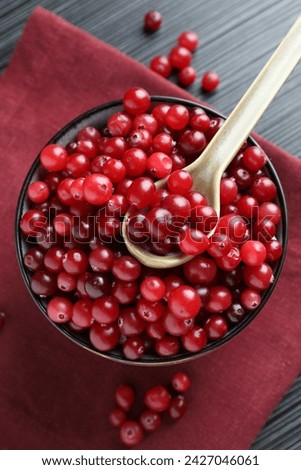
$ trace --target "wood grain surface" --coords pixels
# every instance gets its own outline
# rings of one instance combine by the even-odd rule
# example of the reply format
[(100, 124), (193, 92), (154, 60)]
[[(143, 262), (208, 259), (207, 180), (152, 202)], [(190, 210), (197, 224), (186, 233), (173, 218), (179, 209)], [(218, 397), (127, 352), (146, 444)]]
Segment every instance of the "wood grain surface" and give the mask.
[[(221, 75), (221, 84), (218, 91), (210, 95), (205, 95), (200, 91), (199, 80), (187, 89), (194, 95), (205, 100), (227, 116), (246, 90), (301, 11), (301, 0), (160, 0), (63, 0), (0, 0), (0, 73), (6, 67), (28, 17), (36, 6), (40, 5), (60, 15), (69, 21), (121, 50), (147, 66), (154, 55), (168, 53), (181, 31), (190, 29), (198, 32), (201, 42), (200, 46), (194, 55), (193, 64), (199, 75), (212, 68)], [(263, 136), (301, 158), (301, 139), (300, 135), (301, 111), (301, 65), (299, 64), (262, 118), (255, 130)], [(301, 376), (295, 383), (278, 406), (253, 444), (252, 449), (301, 449)], [(164, 20), (162, 28), (154, 34), (145, 34), (142, 27), (144, 13), (152, 9), (157, 9), (162, 13)]]

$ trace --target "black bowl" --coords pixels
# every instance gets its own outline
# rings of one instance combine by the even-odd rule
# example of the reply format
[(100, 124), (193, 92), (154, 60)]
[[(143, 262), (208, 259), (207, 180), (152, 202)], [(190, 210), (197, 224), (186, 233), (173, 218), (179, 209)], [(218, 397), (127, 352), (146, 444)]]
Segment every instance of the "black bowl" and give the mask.
[[(210, 343), (199, 353), (180, 352), (174, 357), (163, 358), (148, 354), (136, 361), (130, 361), (123, 356), (120, 346), (110, 352), (99, 352), (90, 344), (88, 336), (82, 333), (78, 334), (73, 331), (66, 325), (53, 323), (46, 314), (47, 299), (43, 299), (33, 293), (30, 287), (30, 274), (23, 262), (23, 256), (28, 247), (19, 227), (19, 221), (23, 214), (29, 207), (26, 195), (28, 185), (36, 179), (40, 164), (38, 155), (31, 167), (22, 186), (17, 206), (15, 230), (17, 256), (22, 276), (32, 298), (42, 313), (52, 324), (58, 330), (81, 347), (105, 358), (128, 364), (132, 364), (154, 366), (181, 363), (205, 355), (223, 345), (236, 336), (257, 316), (268, 300), (272, 293), (279, 278), (285, 256), (287, 241), (287, 210), (283, 190), (275, 169), (269, 159), (265, 167), (266, 172), (276, 185), (278, 202), (282, 212), (282, 219), (278, 227), (277, 238), (283, 243), (283, 254), (274, 266), (274, 281), (268, 289), (262, 294), (262, 302), (258, 308), (250, 312), (237, 326), (233, 326), (227, 334), (219, 340)], [(85, 126), (104, 127), (108, 118), (112, 113), (122, 110), (122, 100), (117, 100), (94, 108), (81, 115), (69, 123), (54, 136), (47, 144), (58, 143), (64, 146), (75, 138), (78, 131)], [(153, 105), (164, 102), (183, 104), (189, 108), (197, 106), (203, 108), (211, 118), (217, 117), (226, 119), (223, 115), (195, 102), (171, 97), (153, 96), (151, 100)], [(253, 138), (247, 139), (251, 145), (258, 145)]]

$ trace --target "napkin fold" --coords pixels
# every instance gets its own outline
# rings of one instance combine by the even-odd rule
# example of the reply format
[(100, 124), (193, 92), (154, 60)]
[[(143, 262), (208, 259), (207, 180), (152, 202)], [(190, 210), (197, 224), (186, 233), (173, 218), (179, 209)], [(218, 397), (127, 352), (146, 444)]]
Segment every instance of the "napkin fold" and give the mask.
[(30, 18), (7, 69), (0, 79), (0, 116), (1, 124), (0, 145), (2, 162), (0, 175), (1, 193), (0, 256), (1, 262), (0, 309), (7, 313), (7, 321), (0, 333), (0, 448), (5, 449), (121, 449), (117, 431), (108, 425), (108, 411), (113, 405), (113, 390), (122, 382), (136, 384), (140, 391), (157, 382), (167, 382), (173, 373), (180, 368), (191, 374), (192, 386), (188, 396), (191, 403), (185, 417), (174, 425), (164, 426), (142, 442), (140, 449), (248, 449), (274, 408), (300, 371), (301, 359), (301, 324), (298, 306), (299, 296), (301, 247), (300, 243), (301, 219), (296, 212), (300, 202), (301, 161), (263, 139), (257, 139), (272, 160), (280, 176), (287, 199), (290, 224), (288, 251), (282, 275), (270, 300), (258, 317), (235, 339), (210, 355), (182, 366), (147, 368), (121, 365), (98, 357), (81, 349), (51, 327), (34, 305), (22, 281), (15, 256), (14, 237), (14, 217), (19, 190), (31, 163), (42, 147), (64, 124), (89, 108), (120, 97), (130, 86), (143, 86), (152, 94), (176, 96), (196, 100), (191, 95), (110, 46), (41, 8), (37, 8)]

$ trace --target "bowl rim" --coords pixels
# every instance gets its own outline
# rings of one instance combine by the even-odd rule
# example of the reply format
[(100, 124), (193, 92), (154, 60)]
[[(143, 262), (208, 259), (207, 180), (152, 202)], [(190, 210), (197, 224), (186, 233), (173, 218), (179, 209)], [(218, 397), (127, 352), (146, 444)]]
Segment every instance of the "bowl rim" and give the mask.
[[(22, 245), (26, 244), (20, 231), (19, 221), (24, 211), (24, 206), (26, 199), (27, 187), (39, 166), (40, 151), (38, 155), (34, 160), (23, 182), (18, 199), (15, 216), (15, 242), (18, 264), (25, 284), (35, 304), (51, 324), (60, 332), (76, 344), (98, 356), (123, 364), (154, 367), (168, 365), (172, 365), (187, 362), (204, 356), (224, 345), (241, 333), (255, 318), (264, 307), (271, 295), (278, 281), (284, 262), (286, 253), (288, 238), (288, 215), (284, 192), (278, 175), (274, 167), (269, 158), (267, 160), (266, 166), (277, 188), (277, 197), (281, 210), (282, 215), (281, 226), (281, 240), (283, 248), (283, 252), (281, 258), (277, 261), (273, 270), (274, 277), (274, 281), (267, 290), (263, 292), (261, 304), (244, 318), (243, 321), (232, 327), (225, 336), (218, 340), (207, 344), (204, 349), (195, 353), (189, 352), (181, 352), (172, 357), (143, 357), (138, 360), (130, 360), (115, 351), (102, 352), (95, 349), (91, 343), (85, 342), (74, 332), (67, 328), (66, 324), (58, 324), (53, 322), (46, 313), (45, 303), (47, 303), (47, 299), (43, 299), (35, 295), (30, 288), (30, 277), (22, 256)], [(76, 117), (59, 130), (45, 145), (56, 143), (62, 139), (64, 135), (82, 121), (92, 117), (94, 115), (113, 107), (122, 106), (122, 99), (117, 99), (92, 108)], [(183, 104), (189, 107), (200, 107), (212, 118), (218, 118), (227, 119), (223, 114), (199, 102), (170, 96), (152, 95), (150, 104), (171, 103)], [(247, 140), (253, 145), (260, 146), (253, 137), (249, 136)]]

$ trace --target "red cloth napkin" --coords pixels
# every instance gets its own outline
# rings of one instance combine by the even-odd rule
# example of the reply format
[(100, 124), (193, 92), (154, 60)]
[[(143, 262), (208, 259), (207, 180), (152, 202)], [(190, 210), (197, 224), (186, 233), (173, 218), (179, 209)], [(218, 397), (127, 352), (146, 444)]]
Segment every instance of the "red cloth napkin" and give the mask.
[[(29, 21), (8, 68), (0, 80), (1, 152), (1, 258), (0, 309), (7, 313), (7, 321), (0, 335), (0, 423), (1, 449), (122, 449), (116, 430), (108, 425), (107, 413), (113, 403), (113, 389), (122, 382), (134, 382), (141, 390), (156, 382), (166, 382), (179, 367), (149, 368), (119, 365), (98, 357), (81, 349), (51, 327), (34, 305), (22, 281), (15, 257), (14, 238), (14, 215), (18, 194), (23, 180), (34, 158), (48, 139), (67, 122), (87, 109), (121, 96), (129, 86), (143, 86), (152, 94), (170, 95), (191, 98), (189, 94), (151, 72), (147, 68), (47, 11), (38, 7)], [(297, 263), (301, 256), (300, 234), (301, 219), (295, 214), (300, 195), (301, 161), (262, 139), (258, 139), (278, 169), (287, 197), (290, 220), (290, 238), (287, 258), (281, 279), (265, 309), (247, 329), (230, 343), (212, 354), (183, 366), (192, 377), (192, 387), (189, 396), (191, 405), (185, 417), (177, 423), (148, 436), (140, 446), (145, 449), (241, 449), (248, 448), (274, 408), (300, 371), (301, 357), (301, 324), (298, 307), (300, 274)]]

